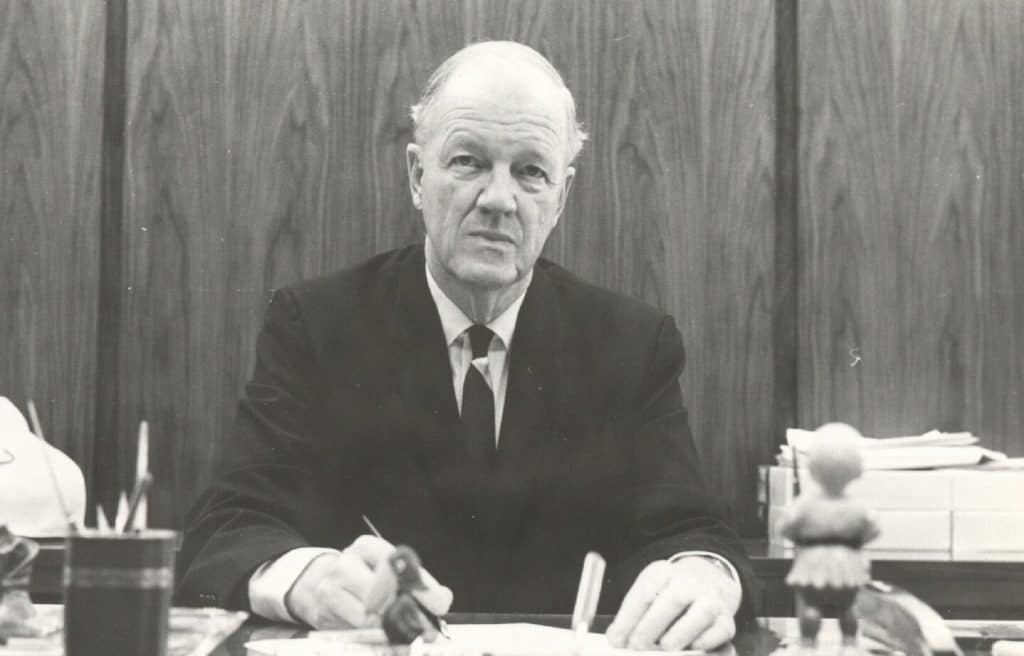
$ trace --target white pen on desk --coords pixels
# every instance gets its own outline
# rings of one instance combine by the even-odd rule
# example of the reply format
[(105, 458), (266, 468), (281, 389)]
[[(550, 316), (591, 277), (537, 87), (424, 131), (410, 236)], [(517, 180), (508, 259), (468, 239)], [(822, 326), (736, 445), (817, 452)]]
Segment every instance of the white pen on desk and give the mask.
[(576, 653), (582, 653), (584, 637), (589, 633), (590, 626), (595, 616), (603, 582), (605, 567), (605, 560), (597, 552), (588, 552), (585, 557), (572, 618), (571, 628), (576, 635)]

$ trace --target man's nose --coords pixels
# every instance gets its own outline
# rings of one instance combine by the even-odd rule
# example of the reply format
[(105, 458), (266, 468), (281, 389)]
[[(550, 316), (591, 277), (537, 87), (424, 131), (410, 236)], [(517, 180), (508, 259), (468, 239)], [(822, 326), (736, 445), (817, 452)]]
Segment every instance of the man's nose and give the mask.
[(513, 177), (508, 167), (502, 167), (494, 166), (489, 173), (477, 201), (478, 207), (485, 212), (499, 215), (510, 214), (516, 210), (516, 197)]

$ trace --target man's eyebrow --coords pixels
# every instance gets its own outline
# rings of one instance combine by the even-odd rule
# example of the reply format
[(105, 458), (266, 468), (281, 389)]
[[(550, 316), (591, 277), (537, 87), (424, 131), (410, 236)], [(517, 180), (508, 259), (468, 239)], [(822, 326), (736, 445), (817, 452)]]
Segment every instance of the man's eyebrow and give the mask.
[(470, 129), (460, 127), (454, 130), (447, 135), (442, 143), (441, 150), (445, 150), (454, 146), (474, 146), (479, 147), (480, 136)]
[(533, 159), (538, 160), (546, 165), (553, 166), (554, 164), (554, 159), (552, 154), (546, 153), (533, 147), (527, 147), (516, 153), (518, 158)]
[[(530, 159), (538, 161), (548, 167), (556, 167), (557, 161), (556, 146), (536, 137), (526, 137), (518, 140), (512, 154), (515, 160)], [(471, 127), (460, 126), (448, 133), (442, 142), (438, 152), (442, 154), (446, 154), (456, 148), (466, 148), (477, 152), (487, 150), (486, 138)]]

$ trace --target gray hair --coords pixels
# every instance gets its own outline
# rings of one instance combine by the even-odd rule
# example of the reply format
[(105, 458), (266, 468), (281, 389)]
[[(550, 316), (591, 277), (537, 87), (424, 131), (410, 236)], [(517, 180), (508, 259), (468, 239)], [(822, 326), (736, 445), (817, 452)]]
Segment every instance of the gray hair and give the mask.
[(430, 109), (443, 87), (463, 61), (489, 52), (507, 58), (513, 53), (525, 63), (534, 66), (549, 77), (560, 89), (564, 98), (569, 128), (568, 143), (568, 163), (576, 159), (588, 137), (581, 122), (577, 120), (575, 100), (557, 69), (540, 53), (526, 45), (510, 41), (486, 41), (468, 45), (447, 58), (431, 75), (418, 102), (412, 105), (410, 113), (413, 122), (414, 136), (417, 142), (423, 143), (423, 126)]

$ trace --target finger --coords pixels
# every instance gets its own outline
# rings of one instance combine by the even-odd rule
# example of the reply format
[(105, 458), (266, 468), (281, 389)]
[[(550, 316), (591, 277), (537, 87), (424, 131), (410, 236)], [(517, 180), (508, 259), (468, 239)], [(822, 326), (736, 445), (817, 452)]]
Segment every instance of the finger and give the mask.
[(606, 633), (609, 641), (614, 647), (624, 647), (637, 624), (644, 615), (657, 595), (665, 586), (669, 580), (670, 566), (666, 561), (656, 561), (645, 568), (627, 593), (614, 620), (609, 626)]
[(373, 570), (378, 564), (389, 556), (394, 550), (394, 545), (382, 538), (370, 535), (361, 535), (344, 551), (350, 551), (360, 558)]
[(663, 633), (657, 641), (664, 650), (678, 650), (690, 646), (695, 639), (702, 635), (714, 625), (719, 616), (718, 605), (704, 597), (700, 597), (693, 601), (678, 618)]
[(731, 640), (735, 636), (736, 632), (735, 622), (732, 616), (727, 614), (720, 615), (710, 628), (701, 635), (696, 638), (691, 644), (693, 648), (706, 651), (718, 648)]
[(453, 594), (450, 588), (442, 585), (425, 569), (421, 567), (421, 577), (426, 589), (415, 591), (415, 595), (420, 602), (429, 610), (436, 615), (445, 615), (449, 610), (453, 601)]
[(418, 625), (422, 636), (425, 642), (433, 642), (437, 635), (437, 631), (429, 620), (422, 612), (417, 609), (418, 617)]
[(361, 597), (368, 611), (372, 613), (381, 613), (385, 607), (394, 597), (398, 589), (398, 581), (390, 567), (377, 567), (373, 573), (371, 582)]
[[(644, 615), (637, 624), (627, 642), (628, 646), (632, 649), (641, 649), (645, 650), (654, 648), (662, 637), (687, 611), (695, 599), (690, 588), (677, 585), (673, 586), (669, 585), (656, 597)], [(706, 622), (710, 624), (711, 618)]]
[(312, 624), (315, 629), (339, 629), (361, 627), (366, 621), (366, 615), (363, 603), (350, 592), (341, 588), (333, 588), (331, 592), (323, 595), (317, 614)]
[(346, 549), (341, 555), (338, 561), (339, 570), (335, 574), (340, 579), (341, 585), (344, 589), (350, 592), (358, 599), (364, 600), (369, 589), (374, 579), (374, 572), (362, 558), (351, 551)]

